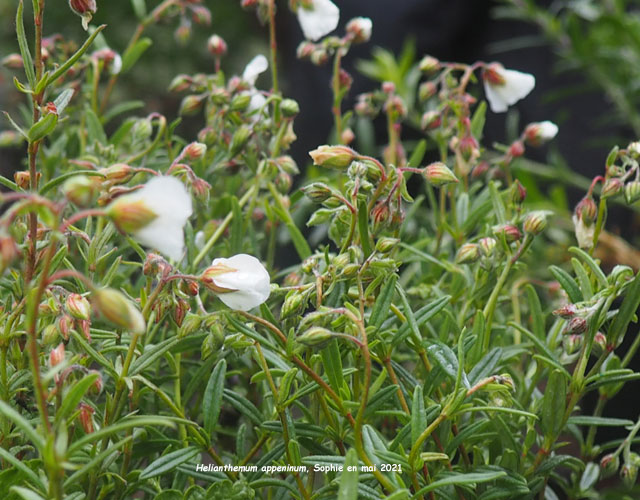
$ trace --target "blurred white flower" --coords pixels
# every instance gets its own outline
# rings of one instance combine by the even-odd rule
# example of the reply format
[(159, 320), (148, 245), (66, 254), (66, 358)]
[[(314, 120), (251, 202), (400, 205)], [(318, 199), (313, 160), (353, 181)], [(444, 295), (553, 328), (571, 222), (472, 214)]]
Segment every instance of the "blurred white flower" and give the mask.
[(544, 143), (554, 138), (557, 134), (559, 129), (557, 125), (550, 121), (544, 121), (542, 122), (529, 124), (525, 129), (525, 138), (530, 144), (537, 145)]
[(248, 93), (251, 97), (248, 109), (251, 112), (259, 109), (263, 107), (266, 101), (265, 97), (255, 86), (258, 76), (267, 70), (269, 65), (267, 58), (263, 55), (257, 55), (248, 63), (243, 72), (242, 79), (250, 85), (250, 89)]
[(239, 254), (229, 258), (218, 258), (213, 261), (211, 266), (205, 270), (202, 276), (202, 280), (205, 285), (217, 294), (224, 304), (235, 310), (247, 311), (265, 302), (270, 294), (270, 277), (266, 269), (258, 259), (250, 255), (244, 254)]
[(338, 26), (340, 12), (337, 6), (329, 0), (313, 0), (313, 4), (311, 8), (307, 9), (301, 6), (297, 10), (297, 16), (305, 38), (315, 41), (333, 31)]
[(192, 213), (192, 203), (191, 198), (184, 185), (174, 177), (159, 176), (152, 179), (137, 191), (118, 198), (107, 207), (106, 212), (113, 220), (117, 227), (122, 231), (130, 234), (143, 245), (156, 249), (170, 258), (177, 260), (182, 256), (184, 249), (184, 240), (183, 227)]
[(533, 89), (535, 85), (535, 77), (530, 74), (506, 69), (501, 65), (497, 63), (492, 63), (485, 68), (483, 75), (485, 93), (492, 111), (495, 113), (507, 112), (508, 107), (527, 96)]
[(356, 17), (349, 21), (346, 26), (346, 32), (352, 34), (354, 42), (359, 43), (363, 43), (369, 41), (371, 37), (372, 31), (372, 21), (370, 18), (362, 17)]
[(575, 235), (578, 242), (579, 247), (583, 249), (587, 250), (591, 249), (593, 245), (593, 241), (595, 230), (595, 224), (588, 224), (580, 217), (574, 214), (572, 218), (574, 226)]

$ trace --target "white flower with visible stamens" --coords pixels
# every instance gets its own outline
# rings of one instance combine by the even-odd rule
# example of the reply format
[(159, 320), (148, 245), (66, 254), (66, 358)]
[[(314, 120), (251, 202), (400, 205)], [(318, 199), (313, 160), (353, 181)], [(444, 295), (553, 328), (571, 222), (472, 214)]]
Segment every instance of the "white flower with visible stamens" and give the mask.
[(339, 21), (340, 12), (338, 7), (329, 0), (312, 0), (312, 7), (307, 9), (301, 6), (297, 9), (297, 16), (305, 38), (315, 41), (326, 35), (336, 29)]
[(492, 111), (495, 113), (507, 112), (508, 107), (527, 96), (533, 89), (535, 85), (535, 77), (531, 74), (505, 69), (500, 63), (492, 63), (485, 67), (483, 74), (484, 86), (486, 96)]
[(184, 185), (174, 177), (159, 176), (152, 179), (139, 190), (118, 198), (107, 207), (106, 212), (121, 231), (131, 234), (137, 241), (146, 246), (156, 249), (170, 258), (177, 260), (182, 256), (184, 249), (184, 239), (183, 228), (187, 220), (192, 215), (192, 203), (191, 198)]
[(203, 283), (210, 289), (215, 292), (225, 305), (235, 310), (247, 311), (265, 302), (270, 294), (270, 277), (266, 269), (259, 260), (248, 254), (239, 254), (229, 258), (218, 258), (213, 261), (211, 266), (204, 271), (201, 278)]

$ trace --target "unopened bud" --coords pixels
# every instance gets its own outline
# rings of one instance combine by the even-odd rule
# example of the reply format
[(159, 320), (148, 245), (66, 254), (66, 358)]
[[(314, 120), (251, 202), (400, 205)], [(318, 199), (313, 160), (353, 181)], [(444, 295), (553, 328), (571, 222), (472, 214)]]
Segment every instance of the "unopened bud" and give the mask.
[(525, 151), (524, 143), (523, 142), (518, 140), (519, 141), (514, 141), (510, 146), (508, 150), (508, 154), (511, 156), (515, 158), (519, 157), (523, 155)]
[(79, 207), (86, 208), (94, 205), (99, 195), (100, 189), (98, 178), (81, 175), (76, 175), (66, 180), (62, 187), (62, 191), (67, 199)]
[(586, 195), (576, 206), (574, 212), (575, 216), (579, 219), (585, 224), (590, 225), (595, 219), (597, 215), (597, 206), (593, 198), (589, 195)]
[(507, 243), (512, 243), (521, 239), (522, 235), (519, 229), (515, 226), (511, 224), (506, 224), (494, 228), (494, 234), (500, 236), (504, 236)]
[(629, 155), (635, 158), (636, 158), (640, 157), (640, 141), (634, 141), (627, 146), (627, 151)]
[(523, 223), (523, 228), (524, 232), (533, 235), (537, 235), (541, 233), (545, 228), (547, 224), (547, 215), (545, 211), (534, 211), (527, 214)]
[(169, 92), (181, 92), (189, 89), (193, 82), (193, 79), (189, 76), (185, 74), (180, 74), (175, 76), (171, 82), (169, 86)]
[(602, 189), (601, 194), (601, 198), (607, 198), (612, 197), (616, 195), (622, 191), (623, 187), (623, 182), (618, 178), (609, 178), (605, 183)]
[(452, 171), (442, 162), (435, 162), (424, 168), (423, 173), (428, 182), (435, 186), (439, 186), (450, 183), (457, 183), (458, 180)]
[(570, 319), (574, 317), (577, 312), (577, 307), (573, 304), (567, 304), (562, 307), (553, 311), (553, 315), (558, 316), (564, 319)]
[(526, 142), (534, 146), (538, 146), (552, 139), (557, 135), (558, 131), (557, 125), (550, 121), (545, 121), (538, 123), (531, 123), (525, 128), (524, 135)]
[(55, 343), (60, 335), (60, 331), (55, 324), (49, 324), (43, 329), (42, 334), (42, 340), (45, 345), (51, 345)]
[(295, 338), (298, 343), (299, 343), (309, 347), (321, 347), (325, 345), (329, 342), (333, 336), (332, 332), (322, 327), (316, 326), (310, 328), (301, 335)]
[(176, 304), (175, 304), (172, 312), (172, 316), (174, 320), (178, 327), (182, 326), (184, 320), (187, 313), (190, 309), (188, 302), (183, 299), (177, 299)]
[(346, 28), (346, 32), (352, 36), (353, 43), (363, 43), (369, 41), (371, 37), (372, 29), (372, 23), (371, 19), (363, 17), (356, 17), (347, 23)]
[(199, 5), (191, 5), (192, 18), (195, 23), (199, 25), (205, 25), (207, 26), (211, 24), (211, 13), (209, 9), (203, 6)]
[(626, 202), (630, 205), (634, 203), (640, 199), (640, 181), (631, 181), (625, 185), (624, 190), (624, 194)]
[(346, 127), (343, 131), (340, 137), (342, 143), (347, 145), (352, 143), (355, 139), (355, 135), (353, 131), (350, 127)]
[(118, 163), (105, 168), (103, 168), (98, 170), (98, 173), (102, 174), (105, 180), (119, 183), (123, 183), (130, 179), (130, 178), (134, 173), (134, 169), (130, 166), (126, 164), (122, 163)]
[(606, 478), (610, 477), (615, 474), (618, 470), (620, 465), (620, 460), (618, 455), (611, 453), (606, 455), (601, 459), (600, 464), (600, 471), (602, 478)]
[(637, 479), (638, 471), (638, 466), (634, 464), (630, 463), (625, 463), (620, 470), (620, 476), (622, 481), (624, 485), (627, 489), (631, 489), (635, 484)]
[(356, 152), (347, 146), (335, 146), (323, 145), (309, 153), (315, 165), (331, 168), (342, 169), (346, 169), (357, 156)]
[(457, 253), (456, 258), (456, 263), (461, 264), (473, 263), (473, 262), (477, 261), (480, 256), (480, 250), (478, 245), (473, 243), (466, 243), (461, 246)]
[(438, 111), (432, 110), (433, 111), (428, 111), (423, 114), (421, 120), (421, 128), (424, 130), (431, 130), (436, 128), (440, 126), (442, 121), (441, 120), (441, 116)]
[(279, 192), (283, 194), (289, 192), (293, 183), (292, 176), (285, 172), (279, 172), (275, 180), (275, 185)]
[(381, 253), (386, 253), (390, 251), (394, 248), (397, 247), (400, 242), (400, 240), (396, 238), (387, 237), (383, 237), (378, 240), (376, 244), (376, 250)]
[(424, 56), (419, 63), (419, 68), (421, 72), (428, 73), (432, 73), (440, 69), (440, 62), (437, 58), (430, 56)]
[(594, 348), (598, 354), (600, 354), (604, 353), (607, 349), (607, 340), (605, 335), (601, 332), (597, 332), (594, 337)]
[(188, 95), (182, 100), (179, 111), (180, 115), (188, 116), (196, 114), (201, 108), (203, 103), (203, 98), (199, 96), (195, 95)]
[(131, 333), (138, 335), (143, 334), (146, 330), (145, 320), (142, 315), (132, 302), (117, 290), (110, 288), (103, 288), (95, 291), (92, 295), (92, 301), (97, 310), (101, 313), (104, 318), (118, 326), (127, 330)]
[(229, 104), (229, 111), (242, 111), (246, 110), (249, 106), (251, 102), (252, 97), (250, 93), (246, 92), (242, 92), (242, 93), (234, 95)]
[(77, 319), (84, 320), (89, 319), (91, 310), (89, 302), (86, 298), (81, 295), (76, 293), (71, 293), (67, 298), (66, 303), (66, 307), (71, 316)]
[(485, 257), (489, 257), (493, 254), (495, 247), (497, 243), (495, 239), (491, 237), (486, 237), (479, 240), (478, 245), (481, 252)]
[(514, 203), (520, 205), (525, 200), (527, 193), (526, 188), (516, 179), (512, 187), (512, 199)]
[(280, 108), (284, 117), (288, 117), (289, 118), (294, 117), (298, 114), (300, 110), (299, 105), (296, 100), (290, 99), (283, 99), (280, 104)]
[(435, 95), (437, 91), (437, 87), (435, 83), (431, 81), (428, 81), (421, 84), (419, 88), (419, 98), (422, 103), (426, 101)]
[(573, 335), (566, 335), (563, 339), (563, 345), (566, 353), (570, 355), (578, 350), (581, 346), (583, 341), (583, 335), (571, 334)]
[(89, 21), (92, 19), (92, 15), (96, 12), (97, 8), (95, 0), (69, 0), (69, 5), (73, 12), (80, 16), (82, 19), (82, 24), (85, 30), (87, 30)]
[(579, 335), (583, 333), (587, 330), (588, 326), (587, 321), (583, 318), (578, 316), (574, 316), (574, 317), (570, 319), (563, 333), (566, 335)]
[(2, 65), (10, 69), (21, 69), (23, 66), (23, 60), (20, 54), (15, 53), (5, 56), (2, 60)]
[(14, 173), (14, 182), (22, 189), (27, 191), (30, 187), (30, 171), (18, 171)]
[(65, 357), (65, 347), (63, 343), (60, 343), (56, 348), (51, 350), (49, 357), (49, 365), (51, 369), (64, 361)]
[(284, 301), (281, 309), (281, 313), (280, 317), (283, 319), (293, 315), (299, 313), (301, 308), (303, 304), (303, 296), (300, 292), (292, 291), (286, 297)]
[(95, 411), (92, 407), (87, 404), (85, 402), (80, 403), (80, 408), (79, 419), (81, 423), (83, 429), (85, 433), (90, 434), (94, 432), (93, 415)]
[(204, 157), (206, 153), (207, 149), (206, 145), (200, 142), (192, 142), (184, 148), (184, 157), (191, 161), (196, 161)]
[(230, 153), (232, 157), (237, 155), (247, 143), (251, 135), (251, 129), (245, 125), (241, 125), (235, 132), (232, 138), (229, 149)]

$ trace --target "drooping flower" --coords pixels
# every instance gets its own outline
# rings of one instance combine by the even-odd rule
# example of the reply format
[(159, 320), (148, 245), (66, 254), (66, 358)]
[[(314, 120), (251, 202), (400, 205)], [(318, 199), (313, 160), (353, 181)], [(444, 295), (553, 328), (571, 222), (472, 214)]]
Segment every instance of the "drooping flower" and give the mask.
[(184, 248), (184, 240), (183, 227), (192, 213), (192, 201), (184, 185), (174, 177), (158, 176), (149, 181), (138, 191), (119, 197), (107, 207), (106, 212), (113, 220), (117, 227), (122, 231), (130, 234), (143, 245), (156, 249), (173, 259), (178, 259), (182, 256)]
[(500, 63), (492, 63), (485, 67), (483, 74), (484, 87), (486, 96), (492, 111), (495, 113), (507, 112), (508, 107), (527, 96), (533, 89), (535, 85), (535, 77), (531, 74), (505, 69)]
[(218, 258), (213, 261), (211, 266), (204, 271), (201, 277), (202, 282), (210, 289), (216, 293), (225, 305), (235, 310), (247, 311), (265, 302), (270, 294), (270, 276), (266, 269), (258, 259), (250, 255), (244, 254), (239, 254), (229, 258)]
[(326, 35), (335, 29), (338, 25), (340, 13), (339, 9), (334, 3), (329, 0), (312, 0), (312, 5), (309, 9), (301, 5), (297, 10), (297, 16), (305, 38), (315, 41)]
[(82, 25), (85, 30), (88, 30), (88, 23), (92, 20), (92, 15), (96, 12), (97, 8), (95, 0), (69, 0), (69, 5), (72, 11), (78, 15), (82, 18)]
[(268, 59), (263, 55), (261, 54), (256, 56), (248, 63), (243, 72), (242, 79), (251, 86), (248, 92), (251, 98), (248, 108), (249, 111), (254, 111), (261, 108), (266, 103), (266, 98), (256, 89), (255, 84), (259, 75), (266, 71), (269, 66)]

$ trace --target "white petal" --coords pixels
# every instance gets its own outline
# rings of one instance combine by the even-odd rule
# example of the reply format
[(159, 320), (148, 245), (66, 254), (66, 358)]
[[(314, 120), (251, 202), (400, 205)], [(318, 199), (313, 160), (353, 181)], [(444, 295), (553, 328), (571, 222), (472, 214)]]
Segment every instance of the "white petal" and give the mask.
[(297, 11), (297, 16), (305, 38), (315, 41), (333, 31), (338, 26), (340, 12), (337, 6), (329, 0), (313, 0), (313, 6), (310, 10), (299, 7)]
[(588, 226), (579, 217), (574, 214), (572, 218), (574, 225), (574, 229), (576, 238), (578, 242), (579, 247), (583, 249), (591, 249), (593, 245), (593, 241), (595, 230), (595, 223)]
[(184, 239), (183, 228), (187, 220), (192, 215), (192, 203), (191, 198), (184, 185), (174, 177), (164, 176), (159, 176), (148, 182), (143, 188), (136, 192), (132, 196), (143, 201), (157, 216), (151, 223), (132, 235), (142, 244), (156, 249), (171, 258), (176, 260), (181, 257), (184, 249)]
[(202, 231), (198, 231), (195, 236), (194, 240), (194, 244), (197, 249), (199, 250), (203, 249), (206, 242), (204, 232)]
[(266, 102), (266, 98), (263, 94), (256, 90), (250, 93), (251, 97), (250, 102), (248, 106), (248, 111), (251, 112), (259, 110), (264, 106)]
[(253, 87), (259, 75), (268, 69), (269, 64), (268, 61), (264, 55), (257, 55), (248, 63), (244, 70), (242, 78)]
[(539, 134), (541, 139), (546, 140), (551, 140), (557, 135), (558, 131), (558, 126), (554, 123), (550, 121), (544, 121), (539, 123)]
[(236, 310), (247, 311), (265, 302), (270, 294), (270, 277), (264, 266), (253, 256), (245, 254), (238, 254), (228, 259), (220, 258), (214, 260), (211, 266), (223, 265), (237, 270), (217, 276), (213, 280), (216, 286), (237, 291), (218, 294), (219, 298), (229, 307)]
[(508, 107), (527, 96), (533, 89), (535, 85), (535, 78), (533, 75), (513, 70), (509, 70), (500, 68), (495, 70), (504, 80), (504, 84), (500, 85), (493, 84), (486, 80), (484, 82), (485, 93), (490, 105), (491, 109), (494, 113), (498, 113), (507, 111)]

